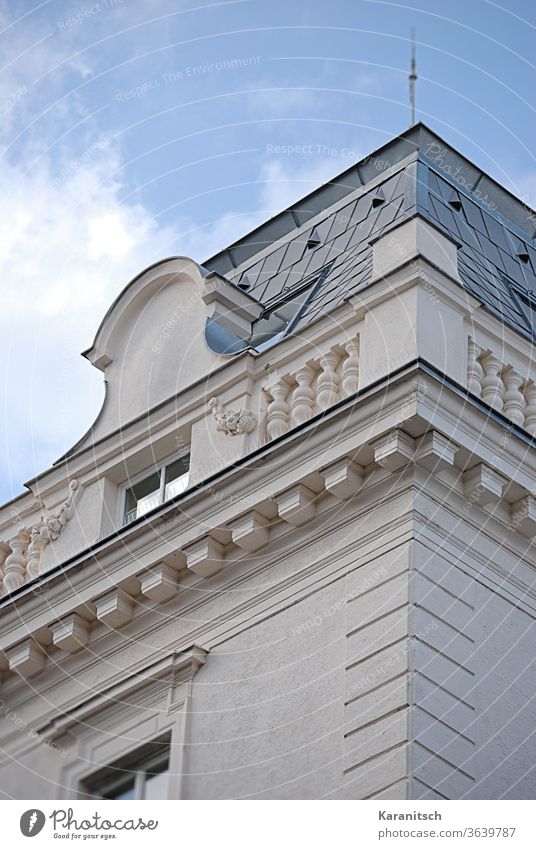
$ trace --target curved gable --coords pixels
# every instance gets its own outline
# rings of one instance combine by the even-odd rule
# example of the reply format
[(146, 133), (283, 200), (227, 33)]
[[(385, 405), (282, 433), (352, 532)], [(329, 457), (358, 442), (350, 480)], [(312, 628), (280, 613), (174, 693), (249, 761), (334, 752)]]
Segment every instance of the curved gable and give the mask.
[[(206, 308), (202, 298), (204, 279), (199, 266), (191, 259), (181, 257), (165, 260), (149, 268), (131, 282), (118, 297), (101, 323), (92, 346), (83, 355), (96, 367), (104, 372), (106, 384), (106, 397), (99, 415), (91, 430), (91, 440), (98, 439), (120, 427), (188, 386), (208, 373), (221, 359), (207, 347), (204, 338)], [(77, 447), (87, 441), (87, 436)]]

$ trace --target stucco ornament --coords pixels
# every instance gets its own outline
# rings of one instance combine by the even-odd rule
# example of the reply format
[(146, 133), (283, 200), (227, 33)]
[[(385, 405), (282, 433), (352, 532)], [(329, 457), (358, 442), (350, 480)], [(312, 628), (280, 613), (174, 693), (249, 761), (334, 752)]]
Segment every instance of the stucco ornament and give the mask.
[(251, 411), (245, 410), (230, 410), (224, 411), (223, 406), (218, 402), (216, 398), (212, 398), (208, 403), (208, 407), (212, 414), (216, 422), (216, 429), (230, 436), (253, 432), (257, 424), (257, 418)]
[(78, 480), (72, 480), (69, 485), (69, 494), (66, 500), (57, 508), (30, 528), (22, 528), (7, 542), (0, 542), (0, 553), (7, 553), (3, 567), (0, 562), (0, 595), (16, 590), (26, 582), (39, 576), (42, 552), (49, 543), (58, 539), (63, 529), (73, 514), (76, 494), (80, 487)]
[(38, 576), (39, 572), (41, 553), (48, 543), (57, 539), (74, 512), (74, 501), (76, 493), (79, 488), (79, 483), (76, 479), (69, 483), (69, 494), (64, 503), (47, 517), (42, 517), (40, 521), (30, 529), (30, 540), (27, 552), (27, 565), (26, 569), (27, 577), (30, 580)]

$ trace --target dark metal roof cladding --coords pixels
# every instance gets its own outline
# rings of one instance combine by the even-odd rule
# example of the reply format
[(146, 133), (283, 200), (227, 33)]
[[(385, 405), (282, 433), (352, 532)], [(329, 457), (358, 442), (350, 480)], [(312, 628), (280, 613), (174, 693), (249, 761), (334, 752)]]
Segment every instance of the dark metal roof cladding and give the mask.
[[(263, 225), (203, 264), (225, 275), (234, 285), (248, 284), (248, 293), (269, 307), (306, 280), (311, 280), (311, 295), (301, 308), (298, 320), (292, 322), (292, 333), (330, 311), (370, 282), (372, 271), (372, 250), (370, 242), (394, 222), (418, 214), (446, 232), (459, 244), (459, 270), (462, 286), (495, 315), (524, 336), (536, 337), (536, 251), (533, 237), (536, 214), (422, 124), (419, 124)], [(328, 265), (319, 285), (314, 285)], [(377, 179), (387, 171), (385, 180)]]

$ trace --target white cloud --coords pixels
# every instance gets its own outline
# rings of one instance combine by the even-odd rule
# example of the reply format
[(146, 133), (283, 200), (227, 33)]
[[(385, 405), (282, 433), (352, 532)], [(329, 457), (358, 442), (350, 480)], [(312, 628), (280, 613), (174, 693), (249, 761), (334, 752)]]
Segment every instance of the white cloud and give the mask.
[[(163, 227), (143, 205), (122, 200), (122, 185), (108, 176), (119, 169), (120, 156), (108, 146), (95, 146), (92, 157), (75, 159), (55, 178), (45, 164), (26, 172), (22, 166), (5, 165), (0, 175), (0, 191), (4, 201), (0, 208), (0, 357), (4, 389), (4, 419), (0, 439), (0, 464), (4, 472), (0, 485), (0, 502), (21, 491), (23, 481), (47, 467), (81, 437), (97, 415), (103, 396), (102, 376), (80, 357), (80, 351), (88, 347), (104, 313), (128, 281), (151, 263), (169, 255), (186, 254), (200, 262), (245, 233), (266, 217), (265, 211), (227, 215), (200, 226), (184, 218), (171, 227)], [(267, 181), (262, 206), (283, 200), (290, 188), (289, 175), (272, 169), (266, 172)], [(293, 197), (301, 191), (295, 185)]]
[[(20, 132), (17, 140), (0, 171), (0, 281), (0, 359), (4, 390), (3, 399), (4, 415), (0, 431), (0, 502), (21, 491), (23, 482), (44, 469), (82, 436), (97, 415), (103, 396), (102, 375), (80, 357), (80, 351), (88, 347), (105, 311), (130, 279), (154, 261), (170, 255), (186, 254), (201, 262), (340, 171), (341, 159), (267, 160), (260, 169), (258, 194), (249, 213), (233, 212), (199, 224), (184, 217), (168, 227), (140, 202), (124, 197), (131, 190), (117, 176), (124, 165), (121, 152), (102, 132), (82, 98), (72, 94), (40, 118), (41, 113), (68, 89), (92, 73), (92, 57), (76, 54), (77, 37), (90, 38), (89, 26), (105, 31), (112, 19), (105, 14), (93, 16), (88, 23), (61, 29), (57, 19), (26, 17), (23, 28), (11, 28), (0, 83), (0, 141), (6, 149)], [(300, 104), (308, 107), (316, 104), (316, 93), (290, 92), (273, 95), (272, 106), (292, 114)], [(83, 140), (72, 141), (69, 131), (82, 117), (86, 119)], [(129, 4), (119, 5), (112, 22), (118, 27), (121, 14), (130, 19)], [(15, 18), (5, 12), (9, 7), (0, 0), (0, 26)], [(83, 10), (88, 4), (76, 3), (68, 14)]]
[(98, 260), (108, 257), (114, 260), (125, 258), (133, 248), (133, 237), (127, 229), (126, 223), (118, 210), (102, 212), (88, 220), (88, 255), (91, 260)]
[(102, 159), (83, 164), (64, 180), (54, 181), (45, 167), (26, 173), (19, 167), (5, 165), (0, 176), (0, 189), (4, 201), (0, 208), (0, 274), (3, 282), (0, 292), (0, 335), (2, 350), (5, 419), (2, 443), (3, 464), (8, 470), (8, 481), (3, 480), (4, 496), (20, 490), (21, 482), (65, 450), (88, 428), (101, 403), (102, 379), (78, 354), (91, 343), (97, 325), (114, 297), (136, 273), (171, 250), (175, 233), (160, 226), (142, 205), (125, 204), (120, 198), (120, 185), (106, 177), (119, 164), (109, 150)]
[(173, 228), (161, 226), (144, 206), (121, 200), (121, 185), (107, 176), (120, 166), (119, 155), (103, 145), (91, 159), (76, 162), (59, 178), (52, 178), (46, 167), (24, 173), (22, 167), (6, 166), (0, 176), (0, 190), (5, 201), (0, 208), (0, 275), (3, 282), (0, 298), (0, 337), (2, 344), (5, 419), (0, 441), (4, 476), (2, 497), (7, 498), (21, 489), (22, 482), (44, 468), (67, 449), (89, 428), (102, 402), (102, 376), (78, 355), (90, 345), (99, 322), (115, 297), (131, 279), (149, 264), (168, 255), (185, 254), (202, 261), (341, 170), (337, 159), (296, 164), (275, 160), (261, 169), (259, 208), (245, 215), (231, 213), (201, 227), (183, 218)]

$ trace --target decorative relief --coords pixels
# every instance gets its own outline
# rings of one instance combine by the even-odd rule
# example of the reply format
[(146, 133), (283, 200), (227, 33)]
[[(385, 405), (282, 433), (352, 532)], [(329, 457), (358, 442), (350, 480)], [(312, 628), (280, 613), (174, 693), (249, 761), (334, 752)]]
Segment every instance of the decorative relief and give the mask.
[(525, 378), (510, 365), (505, 364), (491, 351), (482, 349), (473, 339), (469, 337), (468, 352), (467, 383), (469, 391), (503, 414), (515, 424), (527, 431), (531, 435), (536, 437), (536, 386), (532, 381)]
[(273, 440), (306, 421), (314, 415), (330, 408), (340, 400), (355, 394), (359, 387), (359, 339), (356, 337), (332, 348), (328, 351), (311, 360), (291, 374), (284, 375), (276, 383), (264, 388), (269, 400), (265, 422), (266, 437), (268, 441)]
[(238, 410), (230, 410), (224, 411), (222, 404), (218, 402), (216, 398), (212, 398), (208, 403), (208, 407), (212, 414), (216, 422), (216, 430), (220, 431), (230, 436), (250, 433), (254, 430), (257, 424), (257, 418), (252, 412), (244, 409)]
[(69, 486), (69, 495), (65, 502), (58, 508), (29, 529), (23, 528), (4, 544), (10, 552), (5, 559), (3, 570), (2, 590), (4, 594), (13, 592), (27, 582), (37, 577), (40, 573), (41, 556), (44, 549), (50, 542), (58, 539), (63, 529), (73, 514), (75, 496), (79, 486), (78, 481), (72, 480)]

